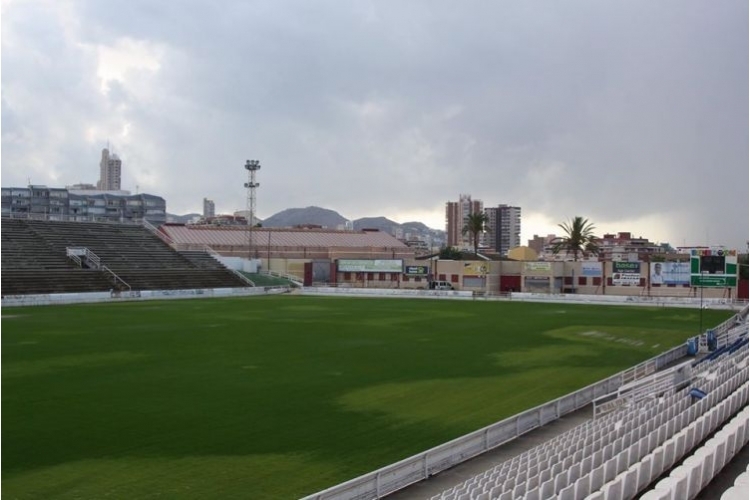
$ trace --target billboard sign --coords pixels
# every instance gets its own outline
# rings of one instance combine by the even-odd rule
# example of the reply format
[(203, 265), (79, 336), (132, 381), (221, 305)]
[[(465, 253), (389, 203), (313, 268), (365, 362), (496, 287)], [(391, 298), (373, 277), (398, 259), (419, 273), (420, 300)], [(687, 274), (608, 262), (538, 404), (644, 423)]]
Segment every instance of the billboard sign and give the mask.
[(422, 266), (408, 265), (404, 267), (403, 274), (409, 276), (425, 276), (429, 274), (429, 266)]
[(582, 276), (593, 277), (602, 277), (602, 262), (582, 262), (581, 267), (581, 272)]
[(551, 271), (551, 262), (524, 262), (524, 269), (527, 271), (544, 271), (548, 272)]
[(395, 273), (402, 273), (403, 269), (403, 260), (399, 259), (339, 259), (337, 262), (337, 268), (338, 272), (362, 272)]
[(650, 264), (650, 281), (651, 285), (688, 285), (690, 282), (690, 262), (654, 262)]
[(613, 262), (612, 285), (639, 285), (641, 277), (640, 270), (640, 262)]

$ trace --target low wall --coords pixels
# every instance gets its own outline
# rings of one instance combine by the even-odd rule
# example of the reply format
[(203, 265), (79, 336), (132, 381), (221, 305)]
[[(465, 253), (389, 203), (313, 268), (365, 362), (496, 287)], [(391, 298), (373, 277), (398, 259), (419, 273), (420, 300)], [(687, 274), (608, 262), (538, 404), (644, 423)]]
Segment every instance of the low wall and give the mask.
[(1, 307), (34, 306), (64, 304), (109, 302), (196, 298), (244, 296), (285, 293), (289, 291), (289, 287), (256, 287), (236, 288), (196, 289), (172, 290), (155, 290), (124, 292), (103, 292), (29, 295), (7, 295), (2, 298)]
[(300, 292), (305, 295), (355, 296), (386, 297), (427, 298), (472, 299), (474, 294), (470, 291), (434, 290), (427, 290), (384, 288), (361, 288), (339, 287), (303, 287)]
[(737, 302), (730, 299), (718, 298), (673, 297), (661, 296), (624, 296), (564, 294), (529, 293), (511, 293), (509, 299), (526, 301), (564, 303), (584, 303), (614, 305), (629, 305), (697, 308), (701, 307), (715, 309), (736, 309), (746, 304)]
[(587, 295), (581, 294), (558, 294), (517, 292), (501, 295), (489, 295), (475, 294), (471, 291), (425, 290), (394, 288), (359, 288), (343, 286), (337, 287), (303, 287), (299, 293), (309, 295), (354, 296), (387, 297), (422, 298), (441, 298), (491, 300), (511, 300), (535, 302), (585, 304), (619, 305), (696, 308), (701, 307), (715, 309), (726, 309), (735, 310), (745, 306), (745, 303), (721, 298), (672, 297)]

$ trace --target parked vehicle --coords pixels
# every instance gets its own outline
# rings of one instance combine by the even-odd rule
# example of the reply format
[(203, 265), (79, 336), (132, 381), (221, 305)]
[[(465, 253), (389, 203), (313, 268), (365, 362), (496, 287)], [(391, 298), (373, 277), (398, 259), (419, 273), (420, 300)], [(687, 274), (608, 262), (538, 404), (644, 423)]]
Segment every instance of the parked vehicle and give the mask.
[(438, 290), (454, 290), (454, 288), (450, 282), (446, 281), (431, 281), (429, 284), (429, 289)]

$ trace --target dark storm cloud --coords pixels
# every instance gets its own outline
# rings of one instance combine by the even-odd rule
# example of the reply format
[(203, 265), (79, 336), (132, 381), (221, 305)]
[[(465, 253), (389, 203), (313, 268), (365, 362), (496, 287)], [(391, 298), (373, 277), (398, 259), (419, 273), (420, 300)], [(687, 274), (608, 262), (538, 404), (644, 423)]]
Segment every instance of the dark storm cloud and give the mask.
[[(468, 192), (488, 204), (511, 203), (548, 216), (555, 223), (575, 214), (613, 223), (658, 217), (667, 225), (641, 231), (651, 239), (703, 242), (707, 225), (714, 244), (738, 245), (746, 241), (748, 224), (748, 3), (735, 0), (719, 3), (672, 1), (502, 3), (400, 2), (74, 2), (58, 16), (43, 16), (41, 27), (34, 22), (39, 12), (23, 3), (11, 3), (3, 13), (3, 107), (3, 155), (16, 163), (36, 154), (30, 142), (15, 140), (24, 129), (41, 141), (55, 136), (50, 129), (64, 129), (47, 156), (55, 156), (63, 184), (96, 177), (98, 152), (109, 133), (119, 147), (131, 180), (165, 196), (172, 212), (196, 211), (203, 196), (215, 199), (221, 211), (243, 208), (244, 159), (261, 159), (259, 209), (262, 218), (287, 207), (322, 205), (352, 217), (434, 210), (439, 221), (444, 203)], [(92, 48), (117, 46), (124, 39), (143, 43), (159, 57), (159, 67), (110, 84), (105, 95), (99, 91)], [(16, 100), (30, 93), (51, 108), (65, 100), (61, 115), (44, 113), (46, 106), (18, 106)], [(30, 57), (49, 49), (59, 52), (54, 61)], [(20, 182), (3, 164), (3, 185)], [(96, 141), (84, 142), (86, 128), (97, 130)], [(63, 144), (78, 155), (61, 154)], [(128, 136), (117, 137), (127, 123)]]

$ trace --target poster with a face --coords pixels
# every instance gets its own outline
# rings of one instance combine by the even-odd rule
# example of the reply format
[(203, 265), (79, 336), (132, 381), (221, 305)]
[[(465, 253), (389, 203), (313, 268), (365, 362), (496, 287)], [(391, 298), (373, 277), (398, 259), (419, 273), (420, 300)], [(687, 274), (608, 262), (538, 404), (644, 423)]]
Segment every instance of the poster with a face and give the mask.
[(690, 262), (657, 262), (650, 265), (650, 280), (652, 285), (688, 285), (690, 282)]

